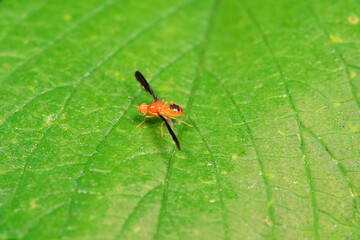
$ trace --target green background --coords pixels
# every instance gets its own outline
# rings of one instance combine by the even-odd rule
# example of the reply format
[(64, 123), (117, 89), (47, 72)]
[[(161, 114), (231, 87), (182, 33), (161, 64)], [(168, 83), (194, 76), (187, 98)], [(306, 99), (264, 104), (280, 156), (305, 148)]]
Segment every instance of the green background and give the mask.
[[(258, 0), (163, 0), (141, 1), (89, 0), (85, 1), (1, 0), (0, 5), (0, 238), (7, 239), (360, 239), (360, 40), (360, 2), (355, 0), (274, 1)], [(150, 119), (139, 128), (134, 127), (143, 120), (135, 108), (143, 102), (150, 103), (152, 99), (140, 86), (133, 76), (138, 69), (147, 77), (157, 96), (181, 105), (185, 111), (181, 119), (193, 124), (193, 128), (176, 122), (174, 129), (183, 149), (178, 152), (168, 133), (161, 139), (159, 118)]]

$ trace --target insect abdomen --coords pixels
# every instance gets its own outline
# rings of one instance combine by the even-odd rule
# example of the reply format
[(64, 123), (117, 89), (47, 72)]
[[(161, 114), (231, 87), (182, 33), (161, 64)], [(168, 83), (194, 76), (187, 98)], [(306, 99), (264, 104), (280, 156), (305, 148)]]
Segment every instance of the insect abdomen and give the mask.
[(179, 106), (175, 104), (171, 103), (173, 104), (169, 104), (168, 107), (168, 113), (169, 111), (170, 115), (175, 116), (179, 116), (183, 114), (184, 113), (183, 109)]
[(180, 112), (180, 108), (181, 109), (178, 105), (174, 104), (170, 104), (169, 106), (171, 110), (175, 111), (176, 112)]

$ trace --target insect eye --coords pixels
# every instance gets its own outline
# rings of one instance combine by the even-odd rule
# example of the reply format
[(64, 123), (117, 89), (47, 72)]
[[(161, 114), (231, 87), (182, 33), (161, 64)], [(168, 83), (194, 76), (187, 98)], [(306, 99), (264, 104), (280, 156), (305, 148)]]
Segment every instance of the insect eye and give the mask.
[(175, 104), (171, 104), (170, 106), (170, 110), (171, 109), (174, 111), (179, 112), (180, 111), (180, 107), (179, 106)]

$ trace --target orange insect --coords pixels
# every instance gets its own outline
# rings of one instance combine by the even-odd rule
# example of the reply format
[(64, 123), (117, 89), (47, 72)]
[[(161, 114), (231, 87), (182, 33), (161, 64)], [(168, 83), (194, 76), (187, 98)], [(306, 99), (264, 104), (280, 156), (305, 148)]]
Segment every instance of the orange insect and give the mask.
[[(163, 138), (163, 125), (165, 122), (170, 134), (176, 145), (176, 146), (180, 151), (180, 145), (178, 140), (172, 129), (173, 129), (173, 124), (171, 119), (177, 120), (191, 127), (191, 125), (179, 119), (175, 118), (175, 117), (183, 115), (184, 113), (183, 109), (179, 106), (175, 104), (171, 101), (170, 104), (164, 103), (164, 99), (161, 101), (156, 97), (150, 86), (143, 75), (139, 71), (135, 71), (135, 76), (137, 80), (147, 92), (151, 94), (155, 102), (148, 104), (142, 103), (137, 109), (141, 115), (145, 117), (143, 121), (136, 127), (138, 127), (145, 122), (146, 118), (161, 117), (163, 121), (161, 125), (161, 135)], [(147, 113), (151, 114), (146, 116)]]

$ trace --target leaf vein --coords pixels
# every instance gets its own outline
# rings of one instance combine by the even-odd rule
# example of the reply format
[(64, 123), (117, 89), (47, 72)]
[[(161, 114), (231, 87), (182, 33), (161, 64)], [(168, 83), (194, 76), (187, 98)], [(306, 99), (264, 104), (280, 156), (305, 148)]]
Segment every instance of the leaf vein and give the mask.
[[(349, 70), (349, 66), (350, 66), (345, 59), (342, 53), (331, 40), (330, 35), (329, 33), (320, 20), (312, 6), (311, 6), (309, 1), (306, 1), (306, 5), (310, 13), (314, 18), (316, 22), (320, 28), (324, 33), (328, 40), (328, 41), (334, 50), (338, 55), (341, 61), (344, 66), (344, 70), (346, 75), (347, 80), (351, 90), (352, 96), (359, 110), (360, 110), (360, 101), (357, 96), (356, 93), (356, 88), (354, 84), (351, 80)], [(353, 66), (358, 69), (360, 68), (357, 66)]]
[(190, 119), (193, 124), (194, 127), (200, 136), (205, 147), (210, 154), (212, 160), (216, 170), (216, 171), (217, 193), (220, 200), (220, 204), (222, 211), (222, 218), (224, 235), (224, 239), (230, 239), (229, 236), (229, 227), (228, 222), (227, 209), (225, 205), (223, 190), (222, 179), (221, 174), (219, 169), (219, 165), (214, 156), (212, 151), (208, 144), (208, 143), (198, 127), (197, 126), (195, 122)]
[(96, 8), (92, 11), (91, 11), (64, 31), (58, 35), (52, 40), (47, 43), (44, 47), (27, 58), (23, 61), (16, 65), (16, 67), (7, 75), (4, 78), (0, 79), (0, 83), (1, 82), (5, 80), (17, 71), (20, 67), (24, 65), (32, 59), (37, 56), (39, 56), (58, 41), (62, 39), (68, 33), (80, 26), (80, 25), (107, 8), (108, 7), (112, 5), (115, 1), (116, 0), (111, 0)]
[[(39, 141), (38, 141), (30, 151), (30, 152), (26, 158), (25, 159), (25, 163), (22, 168), (21, 171), (20, 175), (19, 180), (16, 185), (14, 192), (9, 202), (10, 206), (10, 212), (13, 210), (14, 210), (14, 201), (17, 194), (24, 180), (24, 177), (28, 167), (30, 157), (31, 157), (38, 148), (38, 146), (42, 143), (45, 138), (47, 134), (52, 128), (54, 125), (53, 123), (58, 119), (65, 106), (66, 101), (65, 99), (63, 107), (60, 109), (59, 114), (57, 114), (56, 120), (52, 122), (51, 123), (46, 129), (43, 134)], [(9, 213), (1, 225), (5, 223), (11, 214)]]
[[(202, 48), (200, 52), (199, 60), (196, 74), (191, 88), (189, 100), (187, 106), (187, 111), (185, 121), (189, 115), (190, 109), (191, 111), (191, 106), (195, 92), (196, 92), (197, 84), (202, 68), (204, 57), (212, 26), (216, 13), (217, 7), (219, 0), (214, 0), (211, 12), (209, 15), (208, 22), (204, 35), (204, 38), (202, 42)], [(173, 152), (171, 155), (169, 160), (168, 167), (164, 182), (164, 186), (163, 197), (157, 224), (156, 231), (153, 236), (153, 239), (161, 239), (159, 236), (161, 226), (161, 222), (167, 210), (166, 209), (167, 202), (168, 186), (172, 170), (172, 168), (176, 151), (174, 145)], [(178, 138), (180, 139), (185, 125), (182, 125), (179, 134)]]
[(42, 1), (44, 2), (40, 4), (36, 7), (32, 9), (31, 9), (20, 17), (17, 21), (13, 24), (12, 25), (3, 35), (0, 39), (0, 42), (4, 40), (9, 34), (9, 32), (10, 32), (23, 21), (27, 19), (35, 13), (41, 9), (46, 5), (47, 1)]
[(40, 221), (42, 219), (49, 215), (66, 204), (67, 203), (63, 202), (59, 204), (47, 211), (42, 215), (40, 217), (33, 221), (31, 221), (35, 223), (33, 224), (28, 228), (27, 227), (25, 234), (20, 238), (24, 239), (29, 233), (33, 228), (35, 228)]
[(257, 145), (255, 142), (255, 138), (249, 124), (248, 123), (244, 115), (236, 103), (235, 99), (233, 97), (230, 93), (229, 91), (220, 80), (220, 79), (215, 76), (215, 75), (208, 71), (207, 72), (212, 78), (218, 82), (221, 87), (225, 90), (226, 94), (231, 101), (235, 108), (237, 110), (240, 117), (245, 126), (246, 130), (249, 134), (249, 139), (251, 144), (254, 148), (256, 156), (256, 159), (259, 167), (260, 173), (261, 176), (265, 187), (266, 197), (267, 198), (266, 203), (266, 207), (269, 215), (271, 226), (272, 231), (274, 231), (274, 225), (276, 225), (274, 213), (274, 210), (271, 203), (273, 201), (272, 198), (271, 187), (268, 179), (265, 173), (264, 168), (263, 162), (262, 162), (260, 153)]
[(114, 239), (123, 239), (123, 236), (126, 229), (127, 229), (130, 222), (130, 221), (136, 217), (136, 214), (139, 209), (142, 205), (147, 197), (148, 197), (155, 191), (161, 187), (161, 184), (158, 185), (151, 189), (142, 196), (141, 197), (138, 201), (136, 205), (131, 212), (126, 218), (120, 230), (116, 235)]
[[(70, 219), (71, 214), (71, 210), (70, 210), (73, 203), (73, 194), (77, 192), (78, 186), (78, 182), (80, 179), (85, 173), (88, 167), (93, 156), (98, 152), (98, 148), (105, 142), (107, 137), (117, 125), (120, 121), (121, 119), (130, 108), (132, 103), (140, 94), (142, 90), (141, 88), (138, 92), (137, 96), (131, 100), (127, 108), (124, 112), (115, 122), (105, 133), (102, 140), (100, 142), (95, 148), (94, 152), (89, 156), (88, 160), (85, 164), (81, 174), (79, 175), (75, 181), (75, 190), (72, 192), (71, 197), (69, 203), (69, 210), (68, 219), (65, 224), (64, 231), (65, 231), (67, 225)], [(154, 78), (166, 69), (172, 64), (179, 60), (189, 52), (193, 50), (198, 44), (196, 43), (185, 51), (180, 54), (177, 56), (171, 61), (160, 69), (152, 78), (153, 79)], [(187, 4), (183, 4), (178, 6), (170, 10), (167, 15), (163, 15), (160, 19), (161, 20), (163, 20), (173, 14), (180, 10), (181, 8), (190, 3), (191, 2), (187, 2)], [(144, 28), (141, 32), (144, 32), (145, 30), (150, 28), (155, 25), (155, 23), (159, 22), (159, 18), (153, 22), (148, 25), (147, 24), (147, 28)], [(137, 33), (139, 34), (133, 35), (131, 39), (133, 39), (141, 33)], [(109, 55), (113, 56), (116, 53), (113, 51)], [(104, 63), (105, 61), (104, 60), (100, 63)], [(97, 64), (96, 65), (97, 67), (101, 65)], [(105, 59), (107, 60), (111, 57), (109, 57)], [(83, 75), (86, 76), (87, 74)]]
[(50, 92), (52, 92), (58, 90), (60, 88), (68, 87), (73, 86), (70, 84), (66, 84), (64, 85), (56, 86), (52, 88), (47, 89), (39, 93), (38, 93), (27, 100), (21, 106), (16, 109), (5, 118), (3, 122), (4, 123), (16, 113), (24, 109), (24, 107), (25, 107), (32, 102), (37, 98), (41, 96)]
[(295, 104), (288, 85), (288, 80), (269, 42), (265, 33), (260, 24), (256, 18), (251, 11), (246, 3), (244, 3), (246, 13), (247, 13), (254, 24), (260, 33), (264, 41), (264, 43), (274, 61), (274, 62), (283, 81), (285, 90), (287, 95), (290, 107), (294, 114), (296, 121), (299, 133), (300, 141), (300, 149), (304, 165), (306, 176), (309, 186), (311, 195), (311, 199), (313, 218), (313, 233), (315, 239), (319, 239), (318, 229), (319, 227), (319, 220), (317, 210), (317, 205), (315, 195), (315, 189), (311, 179), (311, 171), (309, 167), (309, 163), (305, 155), (305, 144), (303, 135), (302, 130), (301, 120), (296, 110)]

